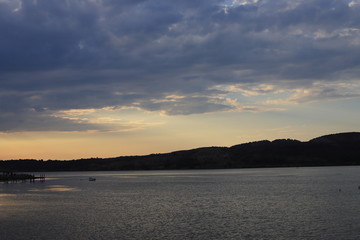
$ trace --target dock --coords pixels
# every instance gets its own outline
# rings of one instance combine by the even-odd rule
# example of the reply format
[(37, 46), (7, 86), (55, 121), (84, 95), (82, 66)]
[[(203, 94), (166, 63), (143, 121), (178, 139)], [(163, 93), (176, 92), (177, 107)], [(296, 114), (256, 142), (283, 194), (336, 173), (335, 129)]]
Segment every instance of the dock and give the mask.
[(40, 174), (40, 176), (36, 176), (33, 174), (21, 173), (7, 172), (3, 172), (0, 176), (0, 182), (8, 183), (21, 182), (27, 182), (27, 181), (31, 182), (35, 182), (37, 180), (41, 182), (44, 182), (45, 180), (45, 174)]

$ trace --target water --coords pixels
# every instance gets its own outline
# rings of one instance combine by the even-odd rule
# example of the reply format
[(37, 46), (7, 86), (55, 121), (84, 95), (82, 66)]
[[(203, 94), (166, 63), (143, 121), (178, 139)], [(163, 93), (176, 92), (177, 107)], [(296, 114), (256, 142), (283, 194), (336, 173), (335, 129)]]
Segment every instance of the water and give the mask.
[[(47, 178), (45, 182), (5, 184), (0, 184), (0, 239), (10, 240), (23, 239), (178, 239), (332, 239), (360, 239), (360, 167), (323, 167), (319, 168), (290, 168), (256, 169), (168, 171), (104, 172), (64, 172), (46, 173)], [(97, 177), (95, 182), (88, 181), (88, 177)]]

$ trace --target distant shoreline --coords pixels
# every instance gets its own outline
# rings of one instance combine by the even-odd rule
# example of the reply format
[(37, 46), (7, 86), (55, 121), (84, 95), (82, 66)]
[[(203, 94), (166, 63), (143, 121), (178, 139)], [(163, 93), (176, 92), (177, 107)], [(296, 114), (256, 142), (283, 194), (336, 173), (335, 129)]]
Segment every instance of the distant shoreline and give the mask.
[(165, 170), (212, 169), (255, 168), (290, 167), (331, 166), (352, 166), (360, 165), (360, 132), (350, 132), (322, 136), (306, 142), (290, 139), (280, 139), (272, 141), (265, 140), (241, 144), (230, 147), (207, 147), (188, 150), (177, 151), (169, 153), (144, 155), (145, 156), (127, 156), (111, 158), (93, 158), (73, 160), (49, 160), (45, 161), (41, 160), (26, 159), (18, 160), (4, 160), (0, 161), (0, 172), (8, 171), (19, 172), (82, 171), (110, 171), (133, 170)]

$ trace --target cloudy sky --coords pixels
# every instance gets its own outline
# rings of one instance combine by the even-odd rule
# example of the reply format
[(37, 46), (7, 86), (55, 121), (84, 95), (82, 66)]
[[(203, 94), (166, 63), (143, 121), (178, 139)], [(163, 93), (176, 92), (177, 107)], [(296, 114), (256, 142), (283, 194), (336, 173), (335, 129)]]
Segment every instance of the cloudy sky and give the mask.
[(85, 157), (104, 157), (157, 153), (206, 146), (228, 146), (261, 139), (292, 138), (306, 140), (325, 134), (348, 131), (360, 131), (360, 0), (65, 0), (0, 0), (0, 159), (36, 158), (41, 159), (69, 159)]

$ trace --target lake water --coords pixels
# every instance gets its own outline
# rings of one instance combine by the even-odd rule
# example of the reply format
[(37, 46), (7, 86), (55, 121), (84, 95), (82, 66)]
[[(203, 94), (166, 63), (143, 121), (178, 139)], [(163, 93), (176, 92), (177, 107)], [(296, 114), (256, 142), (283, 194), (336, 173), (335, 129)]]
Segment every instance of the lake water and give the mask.
[[(46, 173), (47, 178), (46, 182), (4, 184), (0, 184), (0, 240), (31, 239), (216, 239), (334, 239), (360, 240), (360, 167), (316, 167), (310, 168), (237, 169), (227, 170), (150, 171), (116, 172), (62, 172)], [(96, 177), (96, 182), (88, 181), (88, 177)]]

